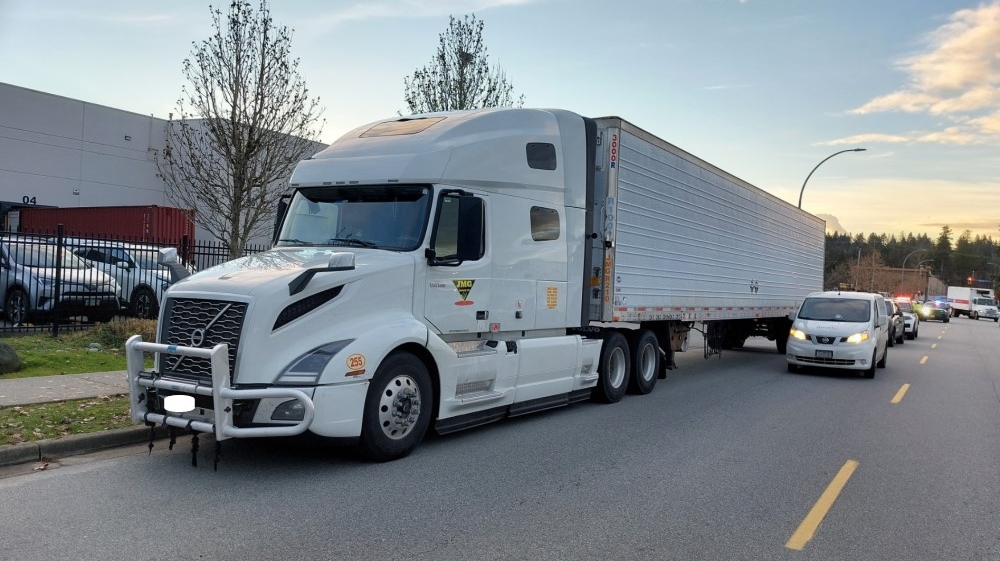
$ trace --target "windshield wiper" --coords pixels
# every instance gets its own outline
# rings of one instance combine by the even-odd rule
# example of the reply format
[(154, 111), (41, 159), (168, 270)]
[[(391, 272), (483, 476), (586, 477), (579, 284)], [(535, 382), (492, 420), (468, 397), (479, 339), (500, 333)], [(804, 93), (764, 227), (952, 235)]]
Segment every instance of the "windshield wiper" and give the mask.
[(367, 248), (378, 248), (378, 246), (371, 242), (355, 238), (346, 238), (331, 238), (327, 240), (327, 243), (341, 243), (343, 244), (359, 246)]
[(308, 246), (312, 246), (316, 245), (312, 242), (309, 242), (304, 240), (296, 239), (279, 239), (276, 241), (281, 242), (292, 243), (292, 244)]

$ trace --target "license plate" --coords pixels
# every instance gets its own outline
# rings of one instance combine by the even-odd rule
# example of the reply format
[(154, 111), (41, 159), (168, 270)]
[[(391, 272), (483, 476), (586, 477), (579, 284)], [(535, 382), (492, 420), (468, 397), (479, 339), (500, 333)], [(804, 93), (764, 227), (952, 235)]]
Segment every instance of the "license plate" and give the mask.
[(816, 353), (816, 359), (833, 359), (833, 351), (829, 350), (818, 350), (814, 353)]

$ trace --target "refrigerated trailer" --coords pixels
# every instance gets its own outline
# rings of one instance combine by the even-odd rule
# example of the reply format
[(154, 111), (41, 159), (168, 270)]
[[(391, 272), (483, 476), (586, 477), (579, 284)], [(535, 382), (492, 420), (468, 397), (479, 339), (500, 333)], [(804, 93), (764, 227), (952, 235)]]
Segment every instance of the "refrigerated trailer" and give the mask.
[[(565, 110), (487, 109), (393, 118), (359, 127), (295, 168), (290, 184), (293, 190), (282, 205), (272, 249), (200, 272), (173, 285), (163, 297), (156, 343), (133, 336), (127, 343), (132, 417), (137, 422), (212, 433), (218, 443), (229, 438), (293, 435), (305, 432), (354, 441), (374, 460), (391, 460), (410, 454), (429, 429), (444, 433), (587, 399), (614, 403), (626, 393), (648, 394), (687, 343), (690, 329), (703, 329), (712, 348), (738, 347), (751, 335), (768, 336), (784, 354), (792, 315), (806, 294), (823, 287), (824, 222), (618, 117), (589, 119)], [(155, 354), (154, 368), (145, 370), (142, 358)]]

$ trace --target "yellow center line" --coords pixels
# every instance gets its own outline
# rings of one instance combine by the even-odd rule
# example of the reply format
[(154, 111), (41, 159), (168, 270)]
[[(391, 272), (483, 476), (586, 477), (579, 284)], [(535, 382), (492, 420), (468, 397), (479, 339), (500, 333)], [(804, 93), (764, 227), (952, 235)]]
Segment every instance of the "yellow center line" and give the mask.
[(936, 348), (937, 344), (938, 343), (933, 343), (931, 347), (931, 349), (932, 349)]
[(891, 401), (892, 404), (896, 404), (900, 403), (910, 387), (910, 384), (903, 384)]
[(854, 460), (848, 460), (840, 470), (809, 512), (785, 545), (788, 549), (801, 550), (812, 539), (818, 527), (836, 500), (859, 463)]
[(922, 365), (927, 363), (929, 357), (925, 355), (921, 358), (920, 363)]

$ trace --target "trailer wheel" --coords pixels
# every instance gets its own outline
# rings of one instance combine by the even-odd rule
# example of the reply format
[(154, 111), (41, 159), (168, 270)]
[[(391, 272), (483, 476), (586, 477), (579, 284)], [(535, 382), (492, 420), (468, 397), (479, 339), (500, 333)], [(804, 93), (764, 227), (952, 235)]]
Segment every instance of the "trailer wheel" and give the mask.
[(388, 356), (378, 368), (369, 385), (363, 413), (360, 445), (367, 458), (379, 462), (395, 460), (406, 456), (414, 450), (424, 437), (434, 411), (434, 401), (430, 377), (426, 367), (422, 361), (407, 352)]
[(630, 354), (627, 340), (622, 334), (616, 331), (608, 331), (604, 337), (598, 370), (599, 380), (592, 394), (596, 400), (606, 403), (614, 403), (621, 400), (629, 384), (630, 364), (629, 365)]
[(630, 333), (628, 341), (631, 352), (631, 359), (633, 374), (630, 381), (629, 390), (633, 393), (641, 395), (649, 394), (653, 389), (656, 383), (660, 367), (660, 352), (657, 338), (653, 332), (647, 329), (641, 329)]

